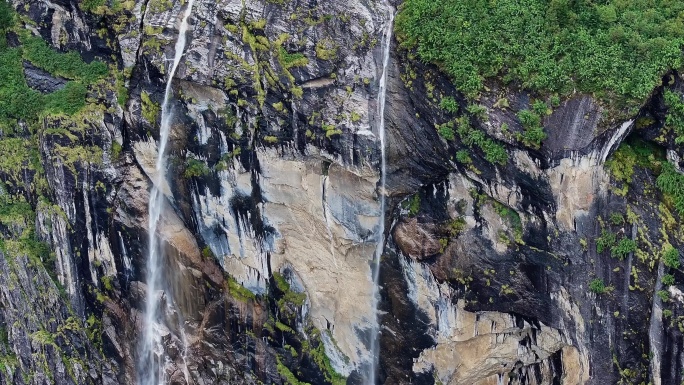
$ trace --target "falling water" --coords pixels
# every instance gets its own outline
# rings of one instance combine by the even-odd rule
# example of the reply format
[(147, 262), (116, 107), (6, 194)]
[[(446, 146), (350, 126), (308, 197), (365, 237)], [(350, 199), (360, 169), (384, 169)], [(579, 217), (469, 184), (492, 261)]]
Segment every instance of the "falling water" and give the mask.
[(379, 189), (380, 201), (380, 217), (376, 249), (374, 254), (373, 269), (373, 285), (372, 308), (375, 318), (371, 332), (371, 344), (370, 351), (372, 355), (372, 363), (367, 378), (367, 385), (375, 385), (376, 379), (376, 369), (379, 357), (379, 320), (377, 316), (377, 310), (379, 299), (379, 277), (381, 256), (384, 248), (385, 214), (386, 199), (385, 194), (386, 170), (385, 118), (386, 93), (387, 83), (387, 73), (390, 55), (391, 41), (394, 17), (394, 11), (390, 6), (390, 14), (383, 37), (383, 69), (379, 84), (378, 103), (378, 112), (379, 122), (377, 131), (380, 139), (381, 157), (380, 190)]
[(169, 101), (172, 95), (172, 81), (181, 60), (186, 43), (186, 34), (188, 27), (188, 21), (192, 11), (194, 0), (190, 0), (184, 13), (175, 47), (175, 55), (172, 67), (169, 71), (162, 108), (160, 135), (156, 165), (156, 174), (153, 178), (153, 186), (150, 193), (149, 208), (149, 220), (148, 231), (149, 237), (147, 269), (147, 300), (145, 312), (144, 327), (139, 368), (139, 385), (160, 385), (165, 383), (164, 368), (165, 363), (164, 351), (161, 341), (162, 333), (164, 326), (160, 325), (160, 295), (164, 288), (162, 280), (162, 250), (157, 230), (162, 211), (164, 197), (160, 188), (164, 184), (166, 176), (166, 149), (170, 132), (172, 113)]
[(326, 192), (328, 180), (328, 175), (325, 175), (322, 180), (322, 208), (328, 236), (330, 242), (329, 247), (330, 252), (332, 256), (332, 259), (336, 268), (338, 267), (337, 260), (335, 256), (335, 248), (334, 239), (331, 227), (331, 220), (329, 217), (329, 213), (330, 209), (326, 200)]

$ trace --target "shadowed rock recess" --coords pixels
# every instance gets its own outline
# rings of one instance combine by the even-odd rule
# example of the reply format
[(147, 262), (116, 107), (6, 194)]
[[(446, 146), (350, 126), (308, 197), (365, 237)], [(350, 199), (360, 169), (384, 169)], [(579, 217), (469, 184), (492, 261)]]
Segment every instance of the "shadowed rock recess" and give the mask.
[[(379, 348), (374, 379), (376, 384), (525, 385), (681, 384), (684, 380), (684, 276), (679, 257), (684, 244), (684, 149), (684, 79), (674, 68), (662, 73), (662, 80), (636, 109), (608, 104), (609, 94), (531, 92), (515, 79), (487, 77), (478, 94), (460, 92), (443, 63), (424, 60), (399, 32), (390, 45), (385, 112), (386, 186), (380, 187), (379, 84), (383, 69), (382, 39), (392, 12), (402, 13), (406, 4), (373, 0), (194, 0), (185, 50), (172, 83), (172, 115), (165, 178), (157, 178), (156, 164), (162, 101), (187, 0), (0, 0), (0, 384), (138, 384), (140, 351), (149, 297), (159, 303), (163, 384), (367, 384), (375, 342)], [(156, 231), (163, 256), (163, 291), (147, 293), (148, 204), (154, 180), (165, 201)], [(377, 291), (374, 283), (373, 258), (378, 240), (384, 240)], [(535, 120), (544, 136), (531, 137)], [(386, 212), (381, 216), (381, 194), (386, 194)]]

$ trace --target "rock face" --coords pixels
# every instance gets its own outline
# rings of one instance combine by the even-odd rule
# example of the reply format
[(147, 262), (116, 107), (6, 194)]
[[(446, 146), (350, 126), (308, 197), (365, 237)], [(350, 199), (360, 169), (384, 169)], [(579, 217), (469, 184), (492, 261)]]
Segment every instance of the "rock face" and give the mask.
[[(167, 291), (158, 293), (168, 306), (164, 318), (184, 321), (161, 332), (168, 356), (164, 368), (170, 384), (362, 384), (372, 363), (371, 340), (379, 338), (378, 382), (386, 384), (673, 384), (683, 382), (682, 322), (684, 298), (678, 253), (683, 237), (679, 214), (655, 183), (668, 160), (678, 163), (684, 154), (664, 125), (667, 111), (661, 96), (666, 87), (682, 94), (682, 79), (676, 74), (646, 102), (638, 116), (616, 123), (590, 95), (571, 95), (543, 119), (548, 138), (537, 149), (519, 142), (515, 134), (523, 129), (515, 114), (537, 96), (490, 83), (476, 111), (437, 68), (415, 61), (411, 54), (392, 44), (386, 110), (388, 167), (387, 186), (380, 186), (377, 96), (382, 67), (381, 37), (392, 8), (382, 1), (195, 0), (185, 55), (174, 81), (173, 120), (166, 185), (160, 187), (167, 201), (159, 230), (165, 246)], [(147, 207), (157, 152), (159, 108), (185, 2), (158, 0), (83, 2), (72, 0), (13, 1), (18, 28), (44, 39), (55, 53), (70, 51), (87, 61), (107, 62), (109, 74), (87, 85), (87, 105), (74, 114), (45, 113), (36, 123), (17, 121), (0, 141), (0, 153), (16, 154), (18, 142), (29, 155), (12, 165), (0, 158), (1, 193), (0, 228), (0, 384), (134, 384), (137, 380), (136, 356), (143, 326), (146, 296)], [(46, 94), (58, 92), (71, 80), (25, 60), (23, 67), (27, 86)], [(493, 161), (485, 148), (461, 137), (445, 140), (438, 128), (455, 121), (505, 150), (504, 161)], [(385, 242), (380, 264), (379, 309), (373, 309), (373, 255), (377, 242)], [(380, 194), (388, 194), (386, 234), (379, 234)], [(454, 114), (439, 108), (442, 96), (453, 96), (462, 111)], [(21, 48), (23, 38), (8, 34), (8, 43)], [(371, 334), (375, 322), (381, 323), (378, 337)]]

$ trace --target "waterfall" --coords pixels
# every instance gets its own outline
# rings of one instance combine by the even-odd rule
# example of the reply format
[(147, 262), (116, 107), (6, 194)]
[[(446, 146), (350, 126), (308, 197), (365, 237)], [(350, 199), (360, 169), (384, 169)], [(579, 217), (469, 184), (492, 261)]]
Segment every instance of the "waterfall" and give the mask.
[(373, 279), (372, 309), (375, 316), (375, 320), (372, 327), (371, 334), (370, 352), (372, 356), (372, 360), (370, 369), (366, 379), (367, 385), (374, 385), (376, 381), (376, 370), (379, 358), (379, 321), (377, 313), (379, 298), (379, 277), (381, 256), (384, 248), (385, 217), (386, 199), (385, 187), (386, 177), (386, 155), (385, 132), (385, 114), (387, 79), (387, 73), (390, 55), (391, 42), (394, 18), (394, 9), (390, 6), (389, 17), (383, 37), (383, 68), (379, 84), (378, 103), (378, 108), (377, 112), (379, 119), (379, 123), (377, 129), (380, 141), (381, 153), (380, 187), (379, 191), (380, 201), (380, 217), (376, 248), (374, 255), (372, 271)]
[[(156, 165), (156, 174), (153, 178), (148, 207), (149, 217), (148, 232), (149, 236), (146, 285), (147, 283), (147, 294), (144, 318), (142, 345), (139, 361), (139, 377), (138, 381), (140, 385), (160, 385), (165, 383), (164, 366), (168, 358), (164, 356), (164, 350), (161, 339), (166, 326), (161, 325), (161, 317), (159, 313), (161, 294), (168, 293), (168, 289), (162, 279), (163, 263), (164, 259), (160, 240), (157, 231), (163, 208), (164, 196), (160, 188), (165, 183), (167, 165), (165, 154), (170, 132), (172, 117), (170, 102), (172, 95), (172, 81), (181, 60), (186, 43), (186, 33), (188, 29), (188, 21), (192, 11), (194, 0), (190, 0), (184, 12), (175, 48), (175, 55), (172, 67), (168, 74), (164, 98), (161, 110), (161, 118), (160, 135)], [(170, 306), (169, 299), (165, 298), (167, 307)]]

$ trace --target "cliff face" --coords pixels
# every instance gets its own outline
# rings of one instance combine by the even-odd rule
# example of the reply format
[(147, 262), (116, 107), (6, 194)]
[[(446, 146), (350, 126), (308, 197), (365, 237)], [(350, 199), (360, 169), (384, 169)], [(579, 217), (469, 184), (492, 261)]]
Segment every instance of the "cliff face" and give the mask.
[[(477, 103), (462, 96), (445, 75), (392, 44), (386, 110), (387, 185), (381, 188), (377, 98), (383, 58), (381, 39), (392, 8), (384, 2), (340, 1), (325, 2), (195, 0), (186, 53), (173, 83), (175, 97), (164, 212), (159, 230), (165, 249), (165, 319), (181, 319), (183, 327), (162, 330), (169, 384), (200, 383), (362, 383), (372, 363), (371, 340), (379, 337), (378, 383), (533, 384), (680, 383), (682, 379), (681, 286), (684, 276), (678, 268), (682, 234), (673, 198), (655, 181), (683, 156), (668, 128), (664, 89), (682, 93), (679, 74), (668, 75), (635, 117), (621, 122), (589, 95), (574, 95), (550, 109), (543, 119), (548, 138), (538, 147), (518, 140), (523, 128), (515, 112), (529, 108), (533, 95), (492, 82)], [(0, 335), (0, 382), (10, 384), (132, 384), (138, 376), (136, 360), (146, 301), (147, 207), (157, 154), (160, 107), (184, 2), (157, 0), (101, 1), (13, 1), (16, 25), (7, 32), (7, 46), (23, 50), (22, 68), (27, 86), (47, 95), (65, 87), (78, 76), (58, 73), (28, 54), (26, 34), (39, 36), (56, 52), (76, 51), (85, 62), (106, 62), (108, 70), (87, 86), (86, 105), (74, 113), (43, 112), (36, 121), (16, 120), (12, 130), (3, 125), (0, 166), (3, 182)], [(372, 260), (377, 241), (384, 241), (379, 277), (378, 336), (372, 334), (376, 320)], [(388, 196), (384, 238), (379, 236), (380, 193)], [(458, 108), (439, 106), (449, 96)]]

